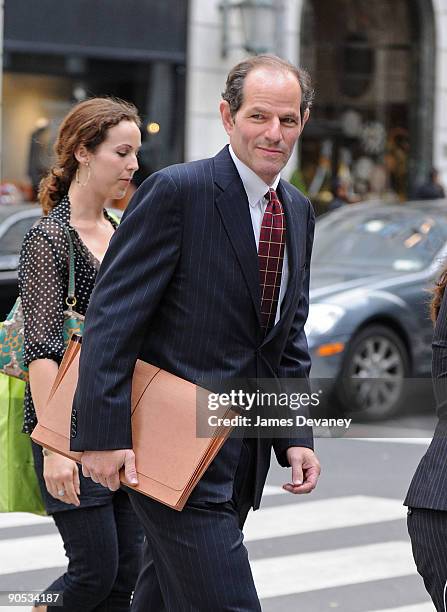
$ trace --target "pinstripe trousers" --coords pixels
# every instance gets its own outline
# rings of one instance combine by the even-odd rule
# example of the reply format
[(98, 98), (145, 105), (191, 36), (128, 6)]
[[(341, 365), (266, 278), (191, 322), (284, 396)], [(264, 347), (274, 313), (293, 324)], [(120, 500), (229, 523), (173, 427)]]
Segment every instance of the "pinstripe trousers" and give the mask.
[(431, 597), (438, 612), (447, 612), (447, 511), (417, 508), (408, 508), (407, 525), (412, 545), (413, 554), (417, 569), (424, 581), (425, 587)]
[(183, 511), (178, 512), (132, 490), (127, 489), (133, 506), (143, 526), (146, 537), (143, 567), (138, 579), (131, 608), (134, 612), (260, 612), (261, 608), (255, 588), (241, 529), (248, 510), (246, 499), (250, 499), (250, 488), (253, 483), (252, 456), (247, 452), (246, 456), (242, 452), (235, 478), (232, 500), (222, 503), (200, 501), (188, 502)]

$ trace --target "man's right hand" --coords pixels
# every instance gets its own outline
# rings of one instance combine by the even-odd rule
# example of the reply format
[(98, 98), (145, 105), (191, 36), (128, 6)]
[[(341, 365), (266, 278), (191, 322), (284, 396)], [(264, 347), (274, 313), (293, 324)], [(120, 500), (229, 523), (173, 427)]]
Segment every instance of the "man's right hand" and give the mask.
[(99, 483), (112, 491), (118, 490), (120, 486), (119, 471), (124, 465), (125, 475), (126, 479), (131, 486), (136, 486), (138, 482), (135, 464), (135, 456), (133, 451), (129, 449), (119, 450), (84, 451), (82, 458), (82, 469), (84, 477), (90, 477), (95, 482)]

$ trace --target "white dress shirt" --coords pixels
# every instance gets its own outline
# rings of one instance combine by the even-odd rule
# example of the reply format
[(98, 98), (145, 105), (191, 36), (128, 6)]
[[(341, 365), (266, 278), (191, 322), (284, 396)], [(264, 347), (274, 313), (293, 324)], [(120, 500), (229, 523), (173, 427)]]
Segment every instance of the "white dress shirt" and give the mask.
[[(280, 179), (280, 174), (277, 175), (271, 185), (267, 184), (237, 157), (230, 144), (229, 151), (241, 179), (248, 198), (250, 213), (257, 250), (259, 247), (259, 243), (262, 220), (266, 209), (267, 203), (265, 195), (270, 188), (276, 190)], [(287, 248), (285, 245), (279, 297), (277, 310), (275, 318), (275, 324), (279, 321), (281, 304), (287, 288), (289, 274)]]

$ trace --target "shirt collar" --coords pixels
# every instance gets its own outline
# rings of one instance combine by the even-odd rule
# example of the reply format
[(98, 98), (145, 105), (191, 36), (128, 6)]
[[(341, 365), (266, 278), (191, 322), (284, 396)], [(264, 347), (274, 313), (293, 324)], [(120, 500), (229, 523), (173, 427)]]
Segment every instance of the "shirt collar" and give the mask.
[(276, 190), (280, 179), (280, 174), (277, 175), (271, 185), (266, 184), (265, 182), (237, 157), (231, 145), (229, 145), (229, 151), (241, 179), (248, 198), (249, 205), (253, 207), (262, 199), (270, 188)]
[(63, 222), (64, 225), (69, 226), (70, 222), (70, 203), (69, 199), (68, 194), (63, 196), (59, 202), (54, 206), (48, 214), (48, 216), (52, 216)]

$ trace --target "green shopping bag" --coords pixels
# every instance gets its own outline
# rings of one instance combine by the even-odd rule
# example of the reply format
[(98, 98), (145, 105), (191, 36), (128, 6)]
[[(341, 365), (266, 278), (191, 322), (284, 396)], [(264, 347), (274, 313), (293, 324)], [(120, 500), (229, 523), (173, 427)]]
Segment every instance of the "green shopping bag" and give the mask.
[(35, 471), (30, 436), (21, 432), (23, 421), (23, 403), (25, 387), (25, 382), (0, 373), (0, 512), (28, 512), (42, 515), (46, 515)]

